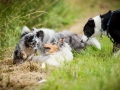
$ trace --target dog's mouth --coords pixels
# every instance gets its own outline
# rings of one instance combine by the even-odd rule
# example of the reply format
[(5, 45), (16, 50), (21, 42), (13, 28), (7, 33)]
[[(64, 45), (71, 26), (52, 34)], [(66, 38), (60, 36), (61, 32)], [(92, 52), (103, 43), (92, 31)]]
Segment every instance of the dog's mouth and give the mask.
[(43, 47), (45, 48), (45, 52), (48, 52), (52, 49), (49, 47)]
[(52, 54), (58, 51), (58, 46), (54, 44), (44, 44), (44, 49), (46, 54)]

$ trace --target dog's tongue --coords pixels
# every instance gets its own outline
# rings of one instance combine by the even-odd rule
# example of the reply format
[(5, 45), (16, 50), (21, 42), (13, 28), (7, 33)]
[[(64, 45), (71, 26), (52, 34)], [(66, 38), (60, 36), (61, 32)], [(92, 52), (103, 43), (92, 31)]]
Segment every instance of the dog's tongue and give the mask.
[(50, 49), (51, 48), (45, 48), (45, 52), (48, 52)]

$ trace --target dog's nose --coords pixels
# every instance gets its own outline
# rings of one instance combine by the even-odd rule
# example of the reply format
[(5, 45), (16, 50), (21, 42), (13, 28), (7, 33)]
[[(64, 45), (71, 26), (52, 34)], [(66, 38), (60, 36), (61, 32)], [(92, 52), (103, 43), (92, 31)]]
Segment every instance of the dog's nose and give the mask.
[(81, 43), (83, 43), (83, 40), (81, 40)]

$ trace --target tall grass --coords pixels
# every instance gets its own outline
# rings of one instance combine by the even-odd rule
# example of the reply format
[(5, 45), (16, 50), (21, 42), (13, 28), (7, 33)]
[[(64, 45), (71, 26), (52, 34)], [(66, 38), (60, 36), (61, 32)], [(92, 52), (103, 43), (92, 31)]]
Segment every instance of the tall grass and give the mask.
[[(8, 53), (10, 49), (11, 50), (13, 51), (13, 46), (14, 48), (17, 42), (18, 42), (22, 27), (25, 25), (29, 27), (29, 28), (36, 27), (38, 28), (43, 27), (51, 28), (56, 30), (57, 31), (58, 31), (67, 26), (73, 24), (75, 19), (79, 18), (83, 18), (89, 14), (96, 11), (97, 12), (101, 11), (104, 9), (108, 8), (113, 9), (117, 7), (119, 7), (119, 1), (114, 1), (110, 0), (108, 3), (109, 0), (105, 0), (104, 3), (102, 1), (90, 0), (73, 0), (75, 1), (69, 0), (18, 0), (1, 0), (0, 7), (0, 59), (5, 59), (3, 58), (7, 56), (3, 56), (6, 55), (6, 50)], [(10, 53), (12, 53), (11, 51)]]
[(22, 27), (25, 25), (29, 27), (29, 28), (36, 27), (41, 27), (54, 28), (63, 26), (66, 22), (63, 21), (63, 17), (65, 19), (62, 14), (67, 12), (68, 11), (69, 13), (69, 10), (62, 10), (67, 7), (66, 6), (64, 2), (64, 0), (22, 0), (18, 1), (14, 0), (8, 0), (11, 2), (7, 3), (7, 1), (3, 3), (0, 3), (1, 8), (0, 9), (0, 55), (0, 59), (3, 59), (6, 54), (6, 50), (7, 51), (11, 50), (11, 48), (15, 47), (15, 46), (19, 39)]

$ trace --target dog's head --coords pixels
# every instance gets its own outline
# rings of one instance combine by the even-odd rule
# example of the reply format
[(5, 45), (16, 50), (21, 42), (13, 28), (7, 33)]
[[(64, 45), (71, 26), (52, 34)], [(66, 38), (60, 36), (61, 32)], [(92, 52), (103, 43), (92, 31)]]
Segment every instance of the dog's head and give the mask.
[(95, 20), (92, 18), (90, 18), (85, 25), (83, 29), (84, 34), (82, 38), (82, 42), (86, 42), (95, 32)]
[(40, 29), (32, 28), (34, 29), (32, 29), (34, 34), (35, 34), (39, 41), (38, 46), (39, 49), (43, 48), (41, 49), (43, 49), (44, 35), (45, 37), (44, 32), (44, 31)]
[(19, 42), (15, 49), (14, 54), (13, 62), (14, 64), (18, 64), (21, 63), (27, 59), (27, 57), (28, 57), (33, 54), (36, 53), (38, 45), (39, 40), (36, 35), (37, 34), (32, 33), (26, 26), (24, 26), (22, 32)]
[(91, 18), (89, 19), (85, 25), (83, 29), (84, 34), (82, 38), (82, 42), (86, 42), (88, 39), (96, 36), (101, 35), (101, 29), (106, 30), (107, 28), (107, 23), (110, 17), (111, 11), (107, 12), (106, 14), (95, 16), (97, 17)]
[(45, 50), (45, 53), (48, 54), (52, 54), (58, 51), (63, 45), (63, 39), (58, 40), (60, 41), (54, 41), (54, 42), (49, 44), (45, 44), (43, 45)]

